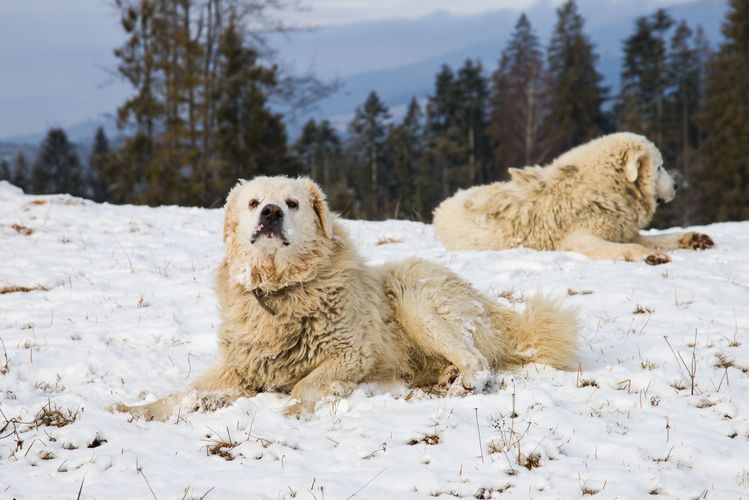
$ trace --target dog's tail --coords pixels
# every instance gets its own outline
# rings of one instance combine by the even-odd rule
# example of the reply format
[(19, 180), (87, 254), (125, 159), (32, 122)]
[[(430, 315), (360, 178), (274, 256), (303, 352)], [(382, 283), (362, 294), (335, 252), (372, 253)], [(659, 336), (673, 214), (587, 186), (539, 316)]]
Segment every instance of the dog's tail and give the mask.
[(580, 323), (576, 309), (561, 306), (561, 299), (554, 299), (540, 295), (534, 295), (527, 300), (525, 310), (521, 313), (513, 313), (512, 321), (507, 321), (506, 310), (503, 315), (504, 319), (505, 347), (504, 360), (506, 365), (520, 365), (532, 362), (543, 363), (559, 369), (568, 369), (574, 367), (577, 354), (577, 340)]

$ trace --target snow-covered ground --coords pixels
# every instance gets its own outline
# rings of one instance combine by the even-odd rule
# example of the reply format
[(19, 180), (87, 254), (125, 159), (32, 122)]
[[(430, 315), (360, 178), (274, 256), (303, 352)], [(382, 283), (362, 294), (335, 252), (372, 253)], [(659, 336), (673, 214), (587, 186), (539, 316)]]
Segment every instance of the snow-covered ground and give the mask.
[[(299, 421), (282, 416), (285, 395), (265, 393), (211, 413), (186, 414), (165, 423), (139, 421), (105, 410), (111, 403), (146, 401), (181, 388), (210, 364), (216, 353), (217, 302), (212, 291), (213, 271), (222, 254), (220, 210), (99, 205), (67, 196), (26, 196), (6, 183), (0, 183), (0, 290), (0, 352), (0, 498), (76, 498), (141, 498), (404, 498), (432, 496), (495, 498), (568, 498), (594, 494), (601, 498), (643, 498), (647, 496), (730, 499), (749, 495), (749, 222), (718, 224), (701, 228), (715, 239), (718, 248), (704, 252), (675, 251), (671, 264), (653, 267), (638, 263), (591, 261), (579, 255), (521, 250), (498, 252), (444, 252), (429, 225), (402, 221), (345, 223), (369, 261), (375, 263), (416, 255), (449, 266), (482, 290), (520, 309), (523, 296), (539, 290), (565, 297), (566, 304), (578, 307), (582, 318), (580, 371), (562, 372), (538, 365), (499, 375), (495, 392), (458, 398), (435, 398), (420, 392), (363, 385), (348, 399), (322, 404), (313, 416)], [(10, 287), (40, 288), (32, 291), (8, 291)]]

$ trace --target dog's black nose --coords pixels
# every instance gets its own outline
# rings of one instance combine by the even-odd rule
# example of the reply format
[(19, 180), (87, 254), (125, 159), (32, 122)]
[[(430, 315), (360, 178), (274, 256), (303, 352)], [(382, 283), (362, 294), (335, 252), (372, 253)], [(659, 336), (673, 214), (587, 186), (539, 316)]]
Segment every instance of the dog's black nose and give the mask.
[(282, 209), (278, 206), (273, 204), (268, 204), (261, 210), (260, 217), (261, 221), (275, 222), (283, 218), (283, 213)]

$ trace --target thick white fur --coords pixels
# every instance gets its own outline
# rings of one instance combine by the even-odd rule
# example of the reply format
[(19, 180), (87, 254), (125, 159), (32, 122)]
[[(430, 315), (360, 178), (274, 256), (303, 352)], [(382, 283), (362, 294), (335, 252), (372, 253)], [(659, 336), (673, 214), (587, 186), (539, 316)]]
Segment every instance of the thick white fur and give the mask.
[[(444, 374), (458, 369), (463, 387), (480, 390), (490, 370), (503, 370), (529, 362), (547, 363), (560, 369), (572, 366), (578, 326), (575, 313), (544, 297), (531, 298), (522, 314), (506, 308), (478, 291), (448, 269), (419, 259), (368, 267), (349, 242), (345, 231), (330, 213), (320, 188), (310, 180), (277, 177), (240, 181), (227, 198), (224, 229), (226, 255), (217, 272), (216, 290), (220, 306), (219, 349), (217, 363), (190, 386), (202, 394), (221, 390), (226, 400), (263, 391), (281, 391), (293, 396), (286, 412), (293, 414), (314, 408), (315, 403), (327, 395), (345, 396), (360, 382), (402, 380), (413, 386), (436, 385)], [(281, 237), (262, 236), (251, 243), (259, 223), (257, 214), (268, 202), (284, 208), (283, 236), (288, 244), (284, 245)], [(149, 404), (135, 407), (120, 405), (118, 409), (158, 419), (168, 418), (185, 399), (181, 392)], [(261, 289), (264, 303), (274, 314), (263, 308), (252, 293)], [(298, 202), (298, 208), (289, 210), (286, 201)]]
[(545, 167), (536, 166), (510, 170), (511, 180), (462, 190), (440, 204), (434, 212), (434, 223), (439, 237), (449, 250), (498, 250), (523, 246), (540, 250), (563, 250), (580, 252), (593, 259), (645, 260), (653, 265), (671, 260), (661, 252), (682, 248), (705, 249), (714, 245), (708, 236), (697, 233), (684, 233), (655, 236), (641, 235), (639, 231), (650, 223), (658, 202), (670, 202), (675, 194), (675, 184), (663, 165), (662, 156), (654, 144), (642, 136), (630, 133), (617, 133), (598, 138), (565, 153)]

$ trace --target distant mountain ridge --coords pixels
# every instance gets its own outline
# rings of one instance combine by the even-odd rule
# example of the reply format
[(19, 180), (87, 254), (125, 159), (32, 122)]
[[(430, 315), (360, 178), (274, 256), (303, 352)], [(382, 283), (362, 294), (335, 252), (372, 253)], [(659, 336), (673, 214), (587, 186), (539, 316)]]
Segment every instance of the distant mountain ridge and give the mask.
[[(412, 96), (421, 99), (427, 97), (433, 90), (434, 78), (441, 65), (460, 66), (467, 58), (480, 59), (487, 75), (495, 70), (502, 51), (520, 13), (513, 11), (500, 11), (485, 15), (493, 24), (496, 35), (483, 41), (413, 63), (353, 75), (342, 80), (341, 89), (334, 95), (320, 102), (317, 110), (306, 114), (305, 118), (320, 117), (333, 117), (333, 122), (341, 123), (341, 115), (350, 115), (372, 89), (376, 91), (389, 107), (405, 106)], [(635, 18), (653, 11), (632, 8), (632, 1), (622, 6), (625, 12), (590, 12), (596, 2), (588, 1), (579, 2), (581, 11), (586, 20), (586, 32), (596, 44), (596, 50), (600, 57), (598, 67), (613, 95), (617, 93), (622, 57), (622, 41), (633, 31)], [(712, 46), (716, 47), (721, 38), (720, 28), (727, 6), (725, 2), (713, 0), (699, 0), (692, 3), (673, 6), (667, 9), (676, 20), (686, 20), (690, 27), (702, 26)], [(544, 2), (529, 10), (527, 14), (542, 45), (547, 46), (555, 21), (555, 11)], [(487, 19), (465, 18), (462, 22), (476, 22), (477, 26), (486, 24)]]
[[(342, 129), (356, 108), (371, 90), (376, 90), (387, 105), (396, 109), (405, 106), (411, 98), (424, 99), (433, 91), (434, 77), (441, 65), (460, 66), (467, 58), (480, 59), (488, 76), (496, 67), (502, 50), (519, 15), (519, 10), (504, 9), (473, 16), (459, 16), (438, 12), (422, 18), (373, 21), (326, 27), (315, 31), (294, 33), (273, 41), (283, 59), (293, 61), (295, 67), (317, 69), (323, 78), (342, 74), (340, 90), (288, 124), (290, 137), (295, 138), (307, 118), (330, 119)], [(622, 53), (622, 41), (633, 31), (635, 17), (652, 13), (659, 6), (655, 1), (635, 2), (616, 2), (615, 6), (596, 0), (578, 0), (579, 9), (586, 20), (585, 32), (594, 40), (600, 58), (598, 66), (613, 94), (617, 92)], [(726, 0), (696, 0), (691, 2), (674, 5), (667, 9), (675, 19), (687, 21), (691, 27), (702, 25), (713, 48), (721, 41), (720, 28), (727, 6)], [(546, 47), (556, 19), (554, 0), (541, 0), (526, 12), (542, 45)], [(111, 115), (80, 122), (64, 128), (73, 142), (90, 143), (98, 126), (103, 126), (110, 138), (119, 134)], [(39, 144), (47, 131), (1, 139), (5, 143)], [(379, 69), (361, 70), (366, 67)]]

